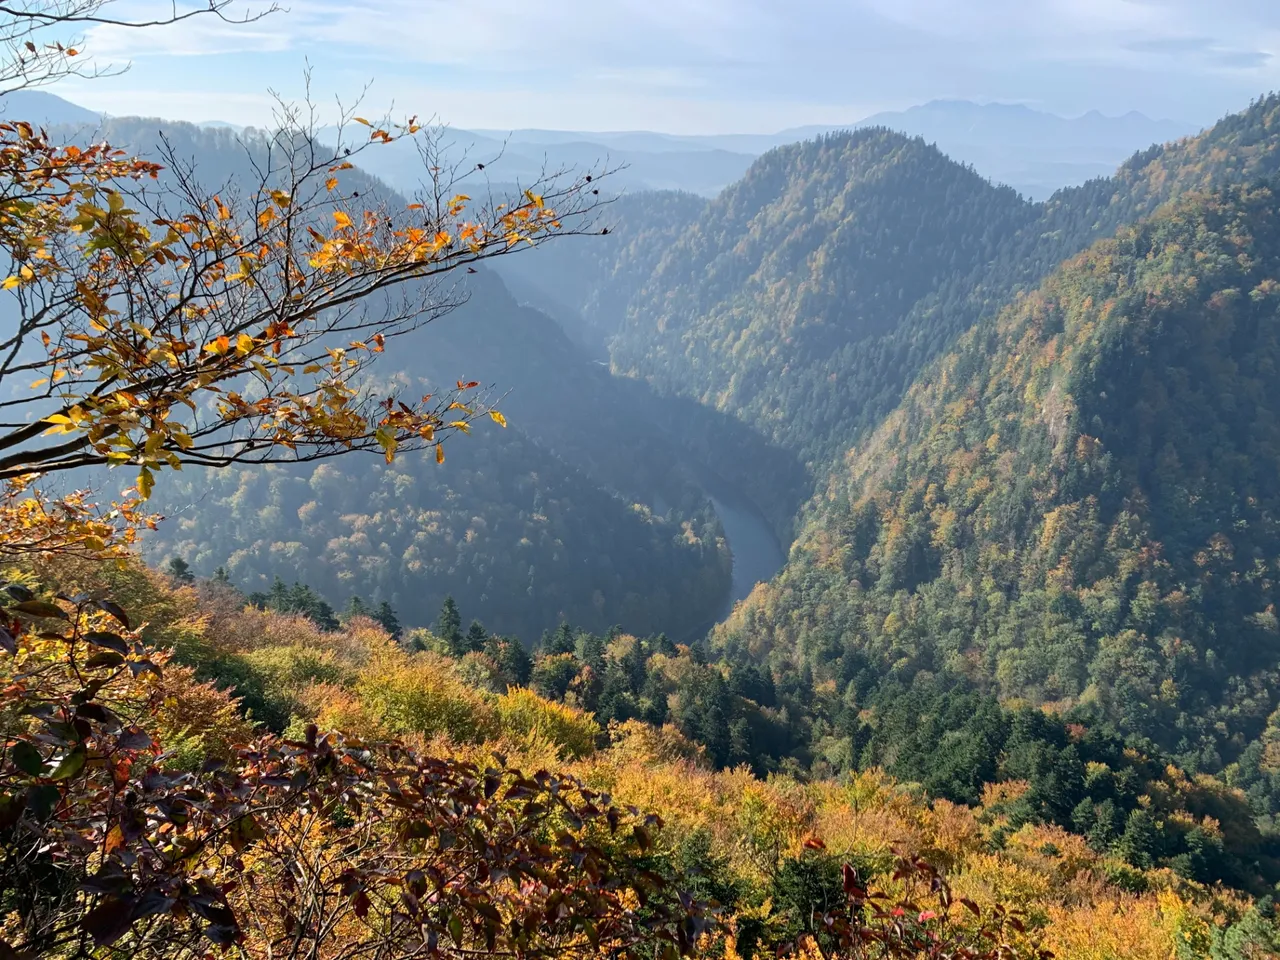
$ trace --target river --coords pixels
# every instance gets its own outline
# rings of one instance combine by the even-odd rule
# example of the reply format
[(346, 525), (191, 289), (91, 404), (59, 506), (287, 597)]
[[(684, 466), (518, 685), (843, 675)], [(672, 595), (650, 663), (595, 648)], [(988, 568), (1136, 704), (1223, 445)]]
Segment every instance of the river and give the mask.
[(731, 591), (721, 615), (722, 618), (728, 615), (735, 604), (748, 596), (757, 583), (770, 580), (782, 567), (785, 561), (784, 551), (773, 531), (758, 510), (743, 496), (722, 482), (717, 481), (713, 484), (704, 482), (704, 490), (718, 515), (733, 559)]

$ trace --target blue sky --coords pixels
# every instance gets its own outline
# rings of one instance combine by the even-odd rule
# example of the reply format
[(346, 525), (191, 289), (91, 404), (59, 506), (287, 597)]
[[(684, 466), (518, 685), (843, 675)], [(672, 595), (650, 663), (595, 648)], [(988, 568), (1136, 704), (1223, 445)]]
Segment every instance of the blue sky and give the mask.
[[(312, 95), (324, 111), (337, 95), (350, 102), (369, 84), (365, 112), (419, 113), (464, 128), (650, 129), (681, 133), (768, 132), (803, 124), (851, 122), (872, 113), (944, 97), (1019, 102), (1069, 115), (1100, 109), (1207, 123), (1280, 85), (1280, 0), (600, 0), (281, 0), (288, 8), (250, 25), (232, 26), (204, 18), (172, 28), (137, 31), (95, 28), (83, 39), (100, 63), (132, 64), (121, 77), (59, 84), (53, 92), (109, 113), (265, 124), (273, 112), (270, 90), (297, 100), (310, 62)], [(169, 0), (116, 0), (115, 14), (156, 14)]]

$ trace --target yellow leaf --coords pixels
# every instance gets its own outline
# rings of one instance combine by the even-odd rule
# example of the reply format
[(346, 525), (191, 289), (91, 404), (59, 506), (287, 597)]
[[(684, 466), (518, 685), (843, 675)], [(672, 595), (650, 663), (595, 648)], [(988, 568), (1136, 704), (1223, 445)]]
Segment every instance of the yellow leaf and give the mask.
[(445, 459), (445, 455), (443, 449), (441, 445), (437, 444), (436, 449), (436, 460), (437, 464), (442, 464)]
[(137, 483), (137, 487), (140, 497), (145, 500), (149, 498), (154, 486), (154, 478), (149, 468), (144, 466), (140, 470)]
[(351, 218), (344, 212), (340, 211), (333, 211), (333, 217), (338, 228), (347, 228), (352, 226)]
[(7, 290), (15, 288), (21, 284), (21, 280), (16, 276), (9, 276), (0, 284), (0, 288)]
[(371, 126), (370, 121), (364, 118), (356, 116), (352, 118), (354, 122), (367, 126)]
[(52, 433), (68, 433), (73, 432), (76, 428), (76, 422), (68, 416), (61, 414), (51, 414), (42, 421), (51, 425), (49, 429), (45, 431), (46, 435)]
[(326, 180), (326, 189), (330, 191), (334, 190), (338, 185), (338, 179), (335, 177), (331, 177)]
[(394, 429), (384, 426), (377, 429), (375, 433), (375, 438), (383, 450), (387, 464), (393, 462), (398, 445), (398, 441)]
[(501, 427), (506, 428), (507, 422), (504, 415), (497, 411), (489, 411), (489, 415), (492, 420), (500, 425)]
[(236, 348), (237, 353), (243, 356), (249, 354), (254, 349), (255, 345), (253, 338), (243, 333), (238, 336)]

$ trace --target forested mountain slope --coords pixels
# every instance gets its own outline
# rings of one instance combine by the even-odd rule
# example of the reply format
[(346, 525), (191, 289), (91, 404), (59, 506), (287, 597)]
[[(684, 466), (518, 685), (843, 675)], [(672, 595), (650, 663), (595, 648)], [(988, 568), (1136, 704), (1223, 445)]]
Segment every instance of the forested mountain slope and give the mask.
[[(673, 401), (659, 401), (637, 383), (614, 383), (547, 315), (517, 305), (494, 273), (483, 271), (465, 277), (451, 295), (466, 302), (461, 309), (389, 343), (376, 375), (413, 395), (440, 391), (461, 379), (493, 386), (492, 395), (511, 427), (505, 431), (487, 420), (451, 447), (444, 467), (417, 455), (388, 466), (366, 462), (247, 471), (207, 472), (192, 468), (156, 494), (155, 507), (171, 517), (148, 543), (153, 558), (182, 557), (205, 575), (222, 565), (246, 589), (263, 589), (278, 575), (301, 579), (335, 597), (359, 595), (393, 603), (408, 623), (429, 623), (446, 594), (486, 608), (502, 630), (530, 639), (565, 617), (602, 629), (617, 622), (638, 630), (670, 630), (680, 635), (706, 628), (722, 610), (729, 590), (729, 560), (717, 519), (680, 452), (688, 439), (669, 430), (672, 422), (756, 443), (741, 427), (718, 430), (714, 411), (672, 412)], [(226, 131), (143, 119), (108, 120), (104, 134), (129, 150), (156, 157), (164, 144), (178, 166), (189, 164), (211, 190), (242, 190), (265, 155), (266, 141)], [(375, 204), (380, 193), (399, 203), (385, 187), (356, 168), (342, 173), (350, 187)], [(789, 513), (803, 496), (803, 485), (793, 481)], [(117, 474), (107, 474), (109, 487), (122, 486)]]
[(645, 285), (669, 247), (696, 222), (709, 203), (705, 198), (689, 193), (654, 191), (622, 194), (611, 200), (599, 216), (599, 224), (609, 232), (600, 236), (565, 238), (552, 248), (544, 247), (532, 255), (495, 261), (495, 269), (519, 299), (545, 308), (563, 324), (571, 335), (602, 360), (608, 357), (607, 343), (619, 330), (633, 295)]
[(407, 624), (429, 624), (446, 595), (490, 612), (495, 629), (530, 640), (565, 617), (601, 630), (616, 622), (683, 635), (715, 620), (728, 590), (729, 563), (717, 520), (667, 440), (640, 423), (639, 399), (617, 395), (607, 374), (591, 364), (547, 316), (515, 304), (495, 276), (483, 272), (470, 279), (470, 300), (464, 307), (397, 342), (383, 369), (428, 391), (459, 376), (497, 384), (509, 429), (486, 423), (451, 446), (443, 466), (417, 455), (388, 466), (378, 463), (315, 465), (259, 471), (189, 472), (172, 480), (161, 504), (171, 516), (152, 539), (153, 556), (181, 556), (205, 574), (222, 565), (245, 589), (265, 589), (276, 575), (309, 583), (340, 603), (353, 594), (391, 602)]
[[(1035, 210), (1009, 189), (998, 189), (920, 141), (879, 129), (832, 136), (773, 151), (758, 161), (743, 180), (714, 200), (697, 223), (678, 238), (632, 303), (625, 326), (612, 345), (615, 368), (744, 418), (789, 447), (811, 454), (814, 438), (841, 428), (842, 412), (827, 383), (859, 377), (846, 358), (859, 344), (874, 343), (897, 326), (913, 305), (957, 273), (966, 274), (997, 255), (1001, 242), (1035, 217)], [(860, 390), (877, 389), (863, 379)]]
[(721, 645), (748, 649), (783, 672), (804, 671), (854, 710), (881, 685), (924, 682), (989, 690), (1008, 700), (1051, 705), (1089, 723), (1107, 723), (1174, 753), (1192, 769), (1218, 770), (1237, 760), (1236, 777), (1265, 779), (1280, 679), (1280, 637), (1275, 614), (1279, 503), (1280, 224), (1274, 186), (1257, 186), (1192, 197), (1076, 257), (1043, 285), (967, 336), (913, 388), (903, 404), (832, 476), (784, 573), (745, 604), (717, 634)]
[[(620, 326), (611, 344), (615, 370), (643, 378), (665, 393), (694, 398), (743, 420), (820, 470), (893, 409), (918, 372), (984, 316), (996, 313), (1019, 290), (1030, 289), (1065, 259), (1186, 191), (1270, 175), (1279, 169), (1280, 98), (1269, 96), (1196, 137), (1139, 153), (1112, 177), (1060, 192), (1041, 204), (1029, 204), (989, 184), (920, 141), (875, 128), (781, 148), (763, 156), (741, 181), (710, 203), (692, 226), (679, 225), (650, 275), (634, 272), (633, 240), (639, 235), (623, 215), (621, 237), (599, 237), (600, 263), (566, 262), (568, 247), (550, 247), (523, 262), (548, 276), (576, 276), (574, 301), (606, 304)], [(664, 232), (652, 226), (642, 245), (645, 257), (653, 259)], [(612, 322), (601, 318), (591, 323), (608, 332)], [(625, 321), (617, 304), (628, 303)]]
[[(824, 918), (850, 916), (874, 956), (917, 958), (922, 952), (989, 958), (1101, 957), (1248, 960), (1275, 955), (1280, 935), (1263, 878), (1225, 874), (1238, 887), (1258, 887), (1257, 898), (1214, 882), (1221, 868), (1258, 854), (1257, 837), (1234, 821), (1241, 803), (1231, 790), (1132, 752), (1090, 770), (1095, 786), (1112, 774), (1123, 795), (1146, 791), (1118, 844), (1072, 834), (1039, 814), (1044, 782), (993, 785), (970, 805), (928, 800), (910, 785), (877, 771), (834, 780), (714, 769), (710, 753), (682, 733), (718, 673), (691, 650), (658, 637), (554, 633), (531, 658), (508, 640), (480, 628), (413, 631), (399, 643), (365, 616), (323, 629), (303, 617), (255, 609), (224, 583), (167, 577), (133, 563), (74, 562), (61, 557), (5, 570), (8, 590), (38, 589), (59, 610), (53, 594), (102, 596), (138, 629), (74, 634), (72, 626), (28, 626), (5, 608), (20, 655), (0, 651), (0, 674), (17, 708), (0, 713), (11, 744), (0, 770), (9, 785), (47, 769), (44, 751), (77, 735), (121, 760), (146, 738), (135, 763), (59, 765), (50, 778), (62, 804), (84, 812), (91, 825), (78, 834), (34, 804), (12, 804), (24, 830), (44, 826), (49, 841), (0, 874), (0, 890), (15, 907), (6, 937), (34, 953), (53, 939), (27, 920), (45, 905), (22, 894), (102, 884), (139, 851), (200, 830), (190, 856), (160, 866), (227, 889), (184, 942), (242, 929), (246, 953), (290, 950), (296, 902), (272, 895), (323, 854), (312, 900), (343, 918), (309, 939), (334, 951), (367, 952), (386, 947), (389, 911), (414, 904), (417, 866), (443, 874), (480, 848), (522, 882), (509, 888), (496, 868), (473, 886), (446, 885), (434, 900), (448, 919), (425, 914), (447, 956), (491, 955), (507, 945), (460, 927), (452, 920), (473, 901), (505, 918), (542, 883), (554, 908), (530, 907), (510, 952), (522, 951), (584, 892), (626, 896), (591, 901), (600, 915), (635, 920), (637, 949), (615, 954), (644, 958), (658, 951), (668, 902), (685, 918), (710, 902), (713, 920), (689, 956), (803, 959), (840, 950)], [(57, 908), (64, 928), (109, 915), (117, 924), (102, 936), (142, 957), (170, 957), (186, 917), (161, 908), (163, 940), (135, 924), (130, 891), (102, 906), (70, 894)], [(89, 845), (90, 829), (124, 818), (111, 784), (131, 797), (172, 789), (155, 815), (127, 825), (105, 856)], [(298, 782), (325, 784), (342, 774), (342, 817), (289, 805)], [(261, 773), (245, 762), (264, 753), (289, 759), (315, 743), (341, 758), (287, 778), (278, 762)], [(130, 671), (104, 653), (73, 661), (71, 650), (95, 641), (130, 645)], [(376, 868), (380, 896), (346, 907), (367, 863)], [(1034, 711), (1026, 712), (1009, 753), (1028, 759)], [(211, 805), (226, 804), (232, 824), (252, 819), (253, 831), (208, 826)], [(189, 895), (178, 882), (150, 893), (162, 908)], [(652, 724), (632, 717), (605, 725), (629, 705), (658, 710)], [(884, 892), (843, 908), (850, 881)], [(541, 956), (563, 956), (567, 935), (552, 927)], [(75, 728), (50, 717), (50, 702), (78, 712)], [(393, 943), (398, 955), (421, 954), (420, 938)], [(641, 696), (618, 695), (636, 675), (644, 680)], [(131, 722), (124, 733), (101, 729), (119, 715)], [(246, 885), (240, 859), (252, 862), (256, 886)], [(679, 725), (656, 726), (669, 706)]]

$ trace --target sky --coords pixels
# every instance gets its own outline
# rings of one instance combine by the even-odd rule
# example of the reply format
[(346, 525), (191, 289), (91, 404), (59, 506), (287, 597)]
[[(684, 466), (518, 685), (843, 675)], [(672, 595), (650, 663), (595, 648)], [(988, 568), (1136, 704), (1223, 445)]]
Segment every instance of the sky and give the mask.
[[(1022, 103), (1071, 117), (1094, 109), (1206, 124), (1280, 85), (1280, 0), (591, 0), (280, 0), (286, 8), (240, 26), (202, 16), (173, 27), (132, 30), (101, 26), (86, 31), (82, 45), (100, 66), (130, 67), (117, 77), (64, 81), (51, 91), (95, 110), (175, 119), (269, 125), (277, 96), (294, 103), (310, 94), (325, 118), (361, 99), (364, 114), (418, 115), (466, 128), (608, 130), (648, 129), (674, 133), (772, 132), (801, 125), (850, 123), (875, 113), (942, 98)], [(170, 0), (114, 0), (112, 15), (150, 18), (170, 8)], [(262, 11), (269, 0), (234, 0), (241, 15)]]

